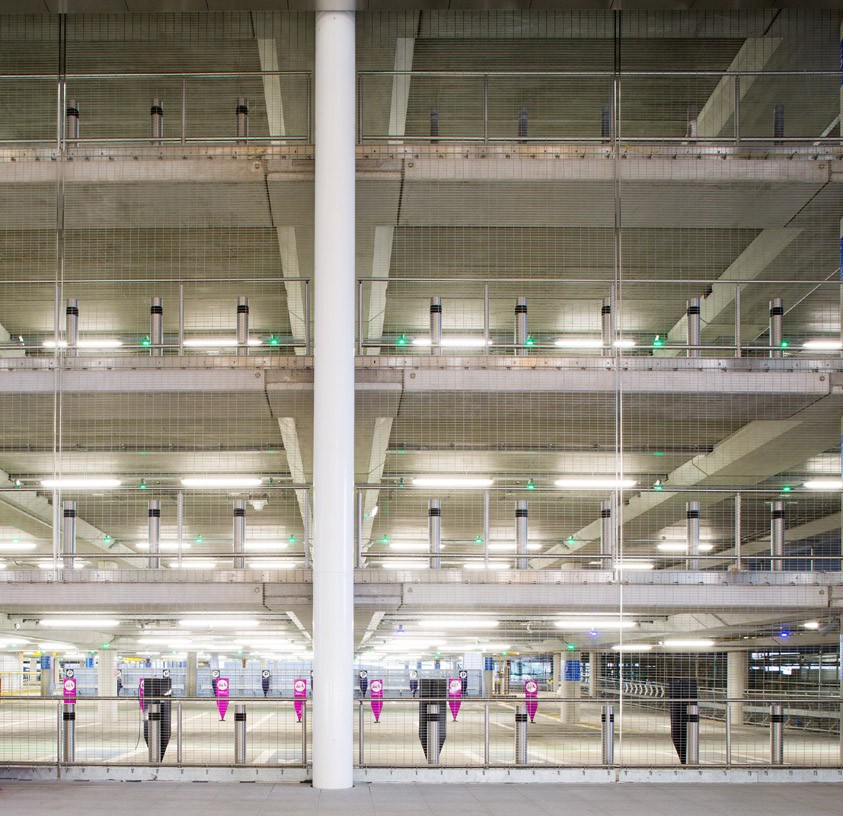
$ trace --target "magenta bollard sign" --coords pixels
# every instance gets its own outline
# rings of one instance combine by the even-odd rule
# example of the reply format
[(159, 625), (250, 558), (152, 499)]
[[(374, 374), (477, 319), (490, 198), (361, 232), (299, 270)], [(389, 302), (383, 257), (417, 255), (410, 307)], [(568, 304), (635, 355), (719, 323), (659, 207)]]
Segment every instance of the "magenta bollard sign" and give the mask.
[(534, 680), (527, 680), (524, 687), (526, 700), (526, 710), (531, 722), (533, 722), (537, 711), (538, 701), (538, 683)]
[(142, 677), (139, 681), (138, 694), (138, 700), (141, 711), (145, 712), (144, 689), (144, 681)]
[(372, 679), (370, 686), (371, 709), (376, 723), (378, 723), (383, 707), (384, 686), (382, 679)]
[(304, 702), (307, 695), (307, 684), (306, 680), (302, 678), (298, 678), (294, 682), (293, 688), (294, 692), (294, 708), (298, 722), (301, 722), (303, 714)]
[(75, 679), (73, 670), (68, 670), (68, 671), (63, 682), (63, 688), (64, 704), (75, 704), (77, 697), (77, 682)]
[(456, 721), (461, 706), (462, 692), (462, 682), (460, 678), (450, 678), (448, 682), (448, 704), (454, 721)]
[(218, 677), (216, 684), (216, 701), (221, 720), (224, 720), (229, 703), (229, 699), (230, 684), (228, 678)]

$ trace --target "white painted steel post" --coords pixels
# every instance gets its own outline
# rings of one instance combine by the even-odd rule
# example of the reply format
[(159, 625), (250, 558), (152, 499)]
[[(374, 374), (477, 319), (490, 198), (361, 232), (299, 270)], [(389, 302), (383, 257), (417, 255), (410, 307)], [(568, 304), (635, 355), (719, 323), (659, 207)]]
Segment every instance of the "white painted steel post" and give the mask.
[(249, 303), (248, 298), (244, 296), (238, 297), (237, 310), (236, 336), (237, 348), (237, 356), (246, 356), (248, 352), (249, 328)]
[(66, 108), (65, 131), (65, 139), (67, 144), (74, 144), (79, 138), (79, 133), (80, 113), (79, 104), (76, 99), (71, 99), (67, 101)]
[(515, 356), (525, 356), (528, 352), (527, 344), (528, 334), (528, 310), (526, 297), (519, 297), (516, 299), (515, 312)]
[(611, 569), (615, 558), (614, 533), (613, 500), (609, 499), (601, 503), (601, 565), (603, 569)]
[(517, 569), (528, 569), (528, 564), (527, 554), (528, 550), (528, 505), (526, 500), (517, 500), (515, 513), (516, 519), (516, 537)]
[(698, 571), (700, 564), (699, 560), (700, 550), (700, 505), (699, 501), (689, 501), (686, 509), (687, 523), (688, 564), (687, 568), (692, 571)]
[(783, 728), (784, 720), (783, 707), (781, 703), (773, 703), (770, 707), (770, 739), (771, 761), (771, 765), (782, 765), (784, 761), (783, 742)]
[(236, 132), (238, 143), (245, 143), (249, 136), (249, 110), (248, 99), (244, 97), (239, 97), (236, 106)]
[(440, 555), (441, 551), (441, 501), (438, 499), (430, 499), (428, 505), (429, 527), (429, 542), (430, 564), (430, 569), (439, 569), (441, 565)]
[(781, 571), (783, 567), (784, 533), (784, 506), (782, 501), (773, 501), (771, 508), (771, 571)]
[(66, 305), (65, 320), (66, 324), (65, 329), (67, 349), (67, 357), (74, 357), (78, 355), (78, 339), (79, 317), (78, 300), (74, 298), (68, 298)]
[(694, 766), (699, 765), (699, 704), (690, 702), (687, 706), (686, 745), (686, 765)]
[(612, 298), (604, 298), (602, 303), (601, 312), (602, 352), (603, 356), (611, 356), (613, 352), (614, 330), (613, 331)]
[(153, 297), (151, 301), (150, 310), (150, 356), (163, 356), (163, 300), (159, 297)]
[(163, 102), (157, 97), (152, 99), (150, 107), (150, 123), (152, 144), (162, 145), (164, 131), (164, 119)]
[(778, 358), (782, 357), (782, 339), (783, 302), (781, 298), (772, 298), (769, 303), (769, 343), (771, 348), (769, 354), (770, 358)]
[(66, 569), (73, 569), (76, 549), (76, 502), (72, 500), (67, 500), (63, 502), (63, 524), (62, 531), (63, 545), (62, 549), (63, 561), (63, 567)]
[(610, 766), (614, 764), (614, 705), (604, 705), (602, 709), (601, 719), (602, 729), (602, 764)]
[(235, 569), (241, 569), (245, 567), (245, 560), (244, 556), (245, 548), (246, 502), (242, 499), (234, 500), (233, 515), (233, 548), (234, 556), (233, 565)]
[(687, 340), (688, 346), (687, 357), (699, 357), (701, 351), (699, 347), (701, 342), (701, 300), (698, 296), (688, 300), (687, 307)]
[(441, 355), (442, 351), (442, 299), (438, 295), (430, 298), (430, 346), (432, 355)]
[(160, 517), (161, 513), (159, 500), (150, 500), (148, 503), (148, 568), (152, 569), (156, 569), (160, 568)]
[(314, 262), (315, 280), (314, 389), (314, 550), (313, 578), (314, 672), (320, 682), (313, 690), (313, 718), (312, 741), (313, 784), (316, 789), (341, 789), (353, 786), (353, 690), (347, 679), (353, 670), (354, 389), (355, 215), (355, 14), (347, 11), (316, 12), (315, 41), (315, 226)]

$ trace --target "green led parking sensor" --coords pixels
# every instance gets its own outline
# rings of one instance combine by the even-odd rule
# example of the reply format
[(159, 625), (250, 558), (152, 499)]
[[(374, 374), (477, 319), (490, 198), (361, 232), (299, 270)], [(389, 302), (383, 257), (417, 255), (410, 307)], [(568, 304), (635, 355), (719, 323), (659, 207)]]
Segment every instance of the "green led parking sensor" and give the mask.
[(568, 651), (575, 651), (576, 647), (577, 646), (573, 643), (568, 643), (567, 646)]
[(142, 478), (138, 486), (138, 489), (142, 490), (146, 490), (148, 486), (145, 480), (145, 479)]
[(195, 543), (201, 544), (204, 540), (201, 534), (198, 534), (194, 539)]
[(408, 341), (407, 340), (406, 335), (402, 334), (397, 338), (396, 344), (399, 346), (406, 346)]
[(526, 485), (526, 489), (529, 490), (534, 490), (535, 488), (535, 484), (533, 480), (529, 479)]
[(142, 338), (141, 343), (142, 347), (149, 347), (153, 344), (151, 344), (151, 339), (149, 335), (147, 335)]
[(483, 542), (483, 538), (480, 536), (476, 536), (474, 540), (476, 544), (482, 544)]
[(403, 477), (400, 477), (398, 481), (398, 486), (399, 488), (403, 488), (405, 486), (405, 482)]
[(654, 490), (658, 491), (662, 491), (663, 490), (663, 486), (662, 481), (659, 479), (654, 482), (653, 486)]
[(652, 454), (657, 457), (661, 457), (665, 456), (665, 453), (662, 451), (656, 451)]
[(780, 344), (780, 347), (783, 348), (788, 348), (789, 346), (789, 341), (786, 340), (782, 340)]
[(781, 489), (781, 492), (786, 493), (788, 493), (792, 491), (792, 486), (790, 485), (783, 485)]
[(661, 337), (661, 335), (657, 334), (654, 339), (653, 342), (653, 347), (661, 347), (664, 345), (664, 341)]
[(14, 481), (14, 486), (17, 488), (21, 488), (23, 484), (21, 479), (17, 478)]
[(576, 540), (574, 535), (570, 535), (567, 539), (567, 543), (571, 544), (575, 543)]
[(110, 643), (103, 643), (101, 648), (104, 649), (110, 649)]
[(107, 545), (112, 543), (114, 540), (110, 535), (106, 534), (105, 533), (102, 537), (102, 539), (103, 543)]
[(290, 535), (288, 538), (288, 542), (291, 543), (295, 543), (296, 539), (294, 535)]
[(389, 543), (389, 539), (387, 535), (383, 535), (380, 540), (382, 544), (386, 544)]
[(269, 347), (270, 346), (278, 346), (280, 343), (279, 338), (273, 334), (274, 335), (270, 335), (268, 342)]
[(533, 337), (532, 336), (528, 336), (525, 342), (525, 346), (531, 347), (535, 345), (535, 341)]

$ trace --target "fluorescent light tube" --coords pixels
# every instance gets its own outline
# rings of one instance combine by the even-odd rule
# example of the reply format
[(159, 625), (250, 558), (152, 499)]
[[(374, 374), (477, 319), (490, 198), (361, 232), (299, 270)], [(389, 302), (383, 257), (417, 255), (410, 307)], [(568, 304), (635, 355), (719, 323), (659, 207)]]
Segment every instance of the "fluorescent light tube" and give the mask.
[(398, 551), (406, 551), (423, 552), (429, 550), (429, 542), (397, 541), (399, 542), (389, 542), (389, 548)]
[(827, 351), (839, 351), (843, 346), (839, 340), (813, 340), (805, 341), (802, 347), (804, 350)]
[(66, 477), (57, 479), (45, 479), (41, 480), (41, 484), (44, 488), (51, 489), (78, 489), (82, 490), (89, 489), (112, 489), (121, 486), (121, 481), (117, 479), (102, 477)]
[(69, 617), (65, 618), (60, 616), (40, 619), (37, 623), (41, 626), (51, 628), (64, 628), (105, 629), (114, 628), (120, 626), (120, 621), (113, 618), (98, 618), (94, 616), (88, 617)]
[[(44, 561), (39, 561), (37, 565), (39, 569), (48, 570), (56, 568), (52, 560)], [(76, 556), (74, 556), (74, 569), (82, 569), (87, 565), (87, 561), (81, 560)], [(63, 556), (58, 559), (57, 568), (64, 568)]]
[(820, 627), (820, 623), (817, 621), (810, 621), (803, 623), (803, 628), (810, 630), (818, 630)]
[(605, 629), (631, 629), (637, 627), (637, 622), (626, 618), (610, 618), (606, 617), (599, 620), (587, 619), (561, 619), (554, 621), (554, 626), (558, 629), (565, 631), (587, 631)]
[(412, 479), (412, 484), (417, 487), (440, 488), (474, 488), (489, 487), (494, 483), (494, 479), (482, 478), (444, 477), (420, 477)]
[[(517, 552), (516, 543), (489, 543), (488, 548), (490, 552)], [(537, 551), (541, 549), (541, 544), (527, 544), (527, 551)]]
[(588, 490), (595, 489), (629, 489), (637, 486), (637, 481), (629, 479), (617, 479), (614, 477), (582, 477), (571, 477), (559, 479), (554, 482), (555, 486), (564, 489)]
[(419, 627), (426, 630), (435, 630), (439, 629), (446, 630), (483, 630), (494, 629), (499, 626), (499, 621), (494, 619), (486, 618), (473, 618), (469, 616), (461, 616), (453, 619), (445, 618), (437, 618), (421, 619), (418, 623)]
[(636, 341), (632, 339), (626, 339), (622, 338), (614, 341), (612, 345), (616, 348), (632, 348), (636, 346)]
[(666, 648), (687, 649), (696, 649), (709, 648), (715, 646), (715, 641), (710, 639), (668, 639), (660, 642), (660, 645)]
[(258, 627), (259, 623), (256, 619), (250, 618), (231, 618), (215, 617), (210, 615), (194, 618), (184, 618), (179, 621), (180, 626), (199, 630), (204, 629), (246, 629)]
[(843, 480), (837, 479), (822, 479), (818, 480), (811, 480), (804, 482), (803, 487), (810, 490), (823, 491), (835, 491), (843, 489)]
[[(485, 338), (475, 337), (443, 337), (441, 343), (441, 347), (460, 348), (482, 348), (487, 345), (492, 345), (492, 340), (486, 341)], [(412, 342), (413, 346), (426, 347), (430, 347), (432, 343), (431, 339), (427, 337), (417, 337)]]
[(200, 559), (193, 558), (183, 561), (181, 564), (177, 561), (170, 561), (169, 567), (173, 568), (194, 569), (212, 569), (216, 567), (216, 561), (208, 559)]
[(245, 542), (244, 547), (245, 551), (250, 552), (273, 552), (287, 549), (290, 544), (286, 541), (259, 541), (249, 541)]
[(425, 568), (430, 565), (428, 559), (390, 559), (381, 563), (384, 569), (400, 569)]
[(617, 570), (636, 571), (644, 571), (653, 570), (656, 566), (651, 562), (623, 560), (622, 561), (618, 561), (613, 564), (613, 569)]
[(506, 570), (511, 569), (511, 565), (506, 562), (490, 560), (486, 563), (482, 561), (472, 561), (464, 563), (464, 568), (470, 570), (482, 570), (486, 569), (493, 570)]
[(184, 487), (195, 488), (246, 488), (257, 487), (262, 484), (262, 479), (255, 477), (246, 477), (231, 476), (227, 477), (189, 477), (181, 479), (181, 483)]
[[(681, 542), (662, 542), (657, 545), (657, 549), (662, 552), (675, 553), (688, 553), (689, 551), (688, 544)], [(714, 545), (709, 543), (699, 543), (699, 552), (702, 553), (710, 552), (714, 549)]]
[[(183, 345), (189, 348), (227, 348), (236, 347), (239, 345), (236, 338), (192, 338), (185, 339)], [(249, 338), (247, 346), (258, 346), (262, 344), (262, 340), (255, 338)]]
[[(93, 339), (87, 340), (79, 340), (75, 347), (81, 349), (111, 349), (123, 347), (122, 341), (114, 339), (104, 339), (97, 340)], [(42, 344), (44, 348), (55, 348), (56, 344), (54, 340), (45, 340)], [(68, 348), (68, 341), (59, 341), (58, 348)]]
[(652, 644), (645, 644), (620, 644), (612, 646), (612, 651), (624, 653), (628, 652), (632, 653), (641, 652), (647, 652), (653, 649)]
[[(167, 541), (159, 542), (159, 551), (164, 552), (169, 552), (178, 551), (179, 547), (178, 542)], [(136, 550), (149, 551), (149, 542), (140, 542), (135, 545)], [(182, 549), (186, 550), (191, 548), (191, 543), (186, 541), (182, 543)]]
[(602, 339), (592, 338), (560, 338), (555, 341), (555, 346), (560, 348), (581, 349), (594, 349), (603, 348), (603, 344)]
[(0, 544), (0, 551), (5, 552), (16, 552), (31, 551), (37, 548), (37, 544), (34, 542), (4, 542)]
[(263, 558), (261, 559), (250, 559), (246, 562), (249, 568), (260, 569), (278, 569), (287, 570), (294, 569), (298, 563), (289, 559), (275, 558)]

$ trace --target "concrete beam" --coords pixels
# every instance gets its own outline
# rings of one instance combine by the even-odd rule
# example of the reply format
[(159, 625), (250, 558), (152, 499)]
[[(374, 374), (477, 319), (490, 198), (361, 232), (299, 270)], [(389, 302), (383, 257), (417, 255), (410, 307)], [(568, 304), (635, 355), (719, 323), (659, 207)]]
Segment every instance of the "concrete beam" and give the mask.
[[(386, 457), (393, 421), (393, 416), (375, 418), (369, 465), (367, 475), (367, 484), (378, 484), (381, 480), (386, 461)], [(371, 515), (373, 509), (377, 506), (380, 491), (374, 490), (367, 490), (364, 495), (363, 522), (361, 534), (364, 544), (370, 539), (374, 519)]]
[[(298, 484), (304, 484), (308, 482), (303, 463), (300, 442), (294, 417), (278, 417), (277, 419), (282, 438), (293, 483)], [(296, 498), (305, 528), (312, 529), (312, 511), (307, 500), (305, 490), (295, 490)]]

